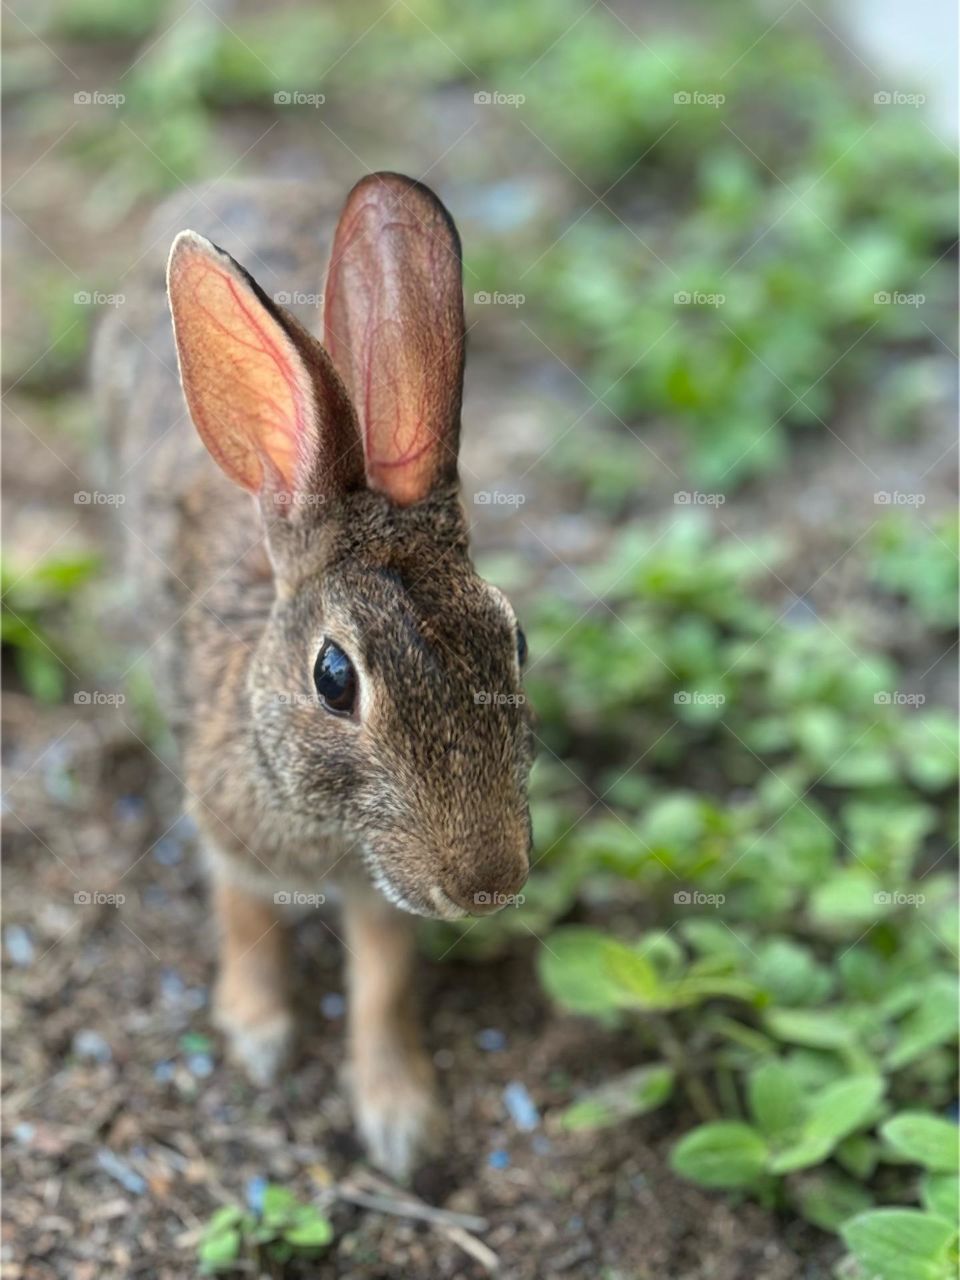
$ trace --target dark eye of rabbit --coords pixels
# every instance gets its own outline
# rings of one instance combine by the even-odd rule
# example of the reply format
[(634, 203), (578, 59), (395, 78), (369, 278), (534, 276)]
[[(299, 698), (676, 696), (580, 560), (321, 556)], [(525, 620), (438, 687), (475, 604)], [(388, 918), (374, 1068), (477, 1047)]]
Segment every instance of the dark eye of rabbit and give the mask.
[(526, 663), (528, 651), (526, 636), (522, 629), (518, 625), (517, 632), (517, 651), (519, 664), (522, 668)]
[(353, 712), (357, 693), (357, 677), (352, 662), (341, 648), (329, 640), (325, 640), (314, 667), (314, 681), (317, 692), (327, 708), (336, 714), (347, 715)]

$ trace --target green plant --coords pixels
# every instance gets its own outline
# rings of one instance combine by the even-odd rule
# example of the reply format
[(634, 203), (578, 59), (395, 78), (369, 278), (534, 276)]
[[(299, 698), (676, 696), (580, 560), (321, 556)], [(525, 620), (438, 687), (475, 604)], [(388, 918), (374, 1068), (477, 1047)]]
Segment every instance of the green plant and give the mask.
[[(704, 1184), (787, 1205), (826, 1230), (861, 1221), (850, 1238), (869, 1251), (875, 1203), (895, 1204), (912, 1195), (906, 1161), (925, 1163), (931, 1172), (922, 1192), (944, 1204), (956, 1149), (956, 1127), (935, 1116), (953, 1100), (953, 1048), (957, 1032), (955, 878), (940, 857), (953, 838), (950, 790), (957, 768), (952, 719), (941, 710), (902, 710), (882, 695), (903, 680), (895, 665), (840, 616), (797, 626), (761, 600), (777, 548), (714, 540), (704, 519), (682, 514), (661, 530), (623, 532), (603, 569), (587, 581), (602, 603), (585, 613), (585, 599), (552, 599), (528, 623), (532, 657), (528, 682), (544, 721), (539, 735), (552, 766), (538, 787), (534, 829), (546, 814), (549, 834), (530, 891), (532, 918), (541, 929), (580, 898), (598, 924), (560, 925), (547, 934), (539, 963), (545, 988), (567, 1009), (634, 1028), (645, 1064), (661, 1087), (646, 1092), (633, 1073), (572, 1104), (573, 1121), (595, 1126), (663, 1104), (673, 1092), (699, 1119), (673, 1152), (676, 1171)], [(584, 810), (561, 808), (556, 797), (574, 790), (583, 782)], [(885, 1280), (941, 1274), (916, 1270), (876, 1271)], [(641, 772), (622, 769), (645, 743)]]
[(0, 637), (5, 648), (12, 652), (17, 672), (31, 696), (42, 702), (55, 702), (61, 699), (66, 688), (69, 671), (69, 645), (62, 637), (69, 629), (65, 623), (80, 591), (92, 578), (99, 566), (99, 557), (81, 554), (72, 556), (47, 558), (23, 572), (4, 564), (0, 570), (2, 609), (0, 616)]
[(297, 1257), (314, 1258), (323, 1252), (333, 1239), (333, 1230), (327, 1217), (314, 1206), (300, 1202), (292, 1192), (281, 1186), (269, 1185), (264, 1189), (262, 1206), (258, 1214), (235, 1205), (225, 1206), (215, 1212), (206, 1226), (198, 1247), (198, 1259), (202, 1274), (213, 1274), (235, 1270), (245, 1262), (258, 1265), (282, 1265)]

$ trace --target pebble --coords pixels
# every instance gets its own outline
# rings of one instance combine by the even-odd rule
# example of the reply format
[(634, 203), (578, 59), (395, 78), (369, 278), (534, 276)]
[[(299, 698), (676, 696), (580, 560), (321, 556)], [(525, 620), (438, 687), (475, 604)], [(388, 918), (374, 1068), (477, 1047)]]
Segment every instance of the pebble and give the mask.
[(131, 795), (126, 795), (118, 798), (114, 806), (114, 815), (118, 822), (131, 822), (142, 818), (145, 807), (142, 797)]
[(488, 1158), (488, 1162), (491, 1168), (498, 1170), (503, 1170), (509, 1167), (511, 1163), (509, 1153), (503, 1149), (498, 1149), (491, 1152)]
[(112, 1050), (109, 1044), (99, 1032), (89, 1029), (83, 1029), (76, 1032), (72, 1041), (72, 1052), (79, 1058), (104, 1063), (109, 1062), (112, 1057)]
[(12, 963), (19, 967), (27, 967), (32, 963), (35, 957), (35, 950), (29, 933), (25, 927), (13, 924), (7, 927), (4, 934), (7, 953)]
[(248, 1179), (245, 1191), (246, 1202), (249, 1209), (254, 1213), (258, 1215), (262, 1213), (265, 1192), (269, 1183), (265, 1177), (258, 1175)]
[(215, 1067), (214, 1061), (210, 1055), (205, 1053), (193, 1053), (187, 1059), (187, 1065), (192, 1074), (197, 1078), (206, 1078), (213, 1074)]
[(499, 1052), (505, 1050), (507, 1046), (507, 1038), (502, 1030), (495, 1028), (487, 1028), (478, 1032), (475, 1037), (475, 1041), (479, 1048), (486, 1052)]
[(141, 1195), (147, 1191), (147, 1182), (128, 1165), (108, 1149), (101, 1149), (97, 1154), (97, 1163), (106, 1173), (132, 1194)]
[(508, 1084), (503, 1092), (503, 1097), (506, 1108), (511, 1118), (521, 1131), (530, 1132), (539, 1127), (540, 1121), (538, 1110), (525, 1085), (517, 1081), (513, 1081)]
[(323, 1015), (330, 1020), (336, 1020), (343, 1017), (346, 1009), (346, 1001), (340, 993), (327, 993), (320, 999), (320, 1008)]
[(169, 1083), (174, 1079), (176, 1070), (175, 1063), (169, 1060), (165, 1060), (155, 1064), (153, 1071), (153, 1076), (156, 1081), (160, 1083)]
[(165, 866), (174, 866), (181, 862), (183, 855), (183, 843), (178, 839), (168, 835), (159, 840), (154, 846), (152, 852), (154, 860)]
[(30, 1145), (36, 1132), (35, 1126), (28, 1122), (19, 1122), (14, 1128), (13, 1132), (15, 1140), (22, 1145)]

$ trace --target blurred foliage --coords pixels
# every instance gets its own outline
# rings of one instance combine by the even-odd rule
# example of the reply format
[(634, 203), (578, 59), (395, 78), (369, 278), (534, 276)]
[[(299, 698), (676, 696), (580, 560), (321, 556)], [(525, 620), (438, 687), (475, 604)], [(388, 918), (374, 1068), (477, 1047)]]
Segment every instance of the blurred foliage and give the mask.
[(71, 662), (78, 662), (64, 637), (70, 634), (70, 623), (75, 616), (80, 589), (94, 577), (100, 565), (99, 557), (83, 554), (46, 558), (22, 572), (4, 564), (0, 568), (0, 597), (3, 601), (0, 616), (0, 636), (5, 654), (11, 657), (26, 691), (41, 703), (59, 702), (66, 691)]
[(293, 1193), (283, 1186), (268, 1184), (260, 1192), (258, 1208), (247, 1210), (238, 1205), (226, 1205), (217, 1210), (205, 1227), (197, 1248), (197, 1258), (202, 1276), (269, 1267), (271, 1274), (295, 1260), (316, 1261), (333, 1240), (333, 1228), (326, 1215), (314, 1205), (300, 1202)]

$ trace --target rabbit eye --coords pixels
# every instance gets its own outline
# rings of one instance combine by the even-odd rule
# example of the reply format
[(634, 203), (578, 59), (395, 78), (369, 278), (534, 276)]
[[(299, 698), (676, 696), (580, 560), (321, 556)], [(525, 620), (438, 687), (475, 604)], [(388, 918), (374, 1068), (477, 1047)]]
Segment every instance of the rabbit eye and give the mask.
[(341, 648), (329, 640), (325, 640), (314, 666), (314, 681), (317, 692), (327, 709), (336, 714), (345, 715), (351, 714), (355, 706), (357, 690), (357, 677), (352, 662)]
[(526, 636), (522, 629), (518, 625), (517, 630), (517, 649), (518, 661), (521, 668), (525, 665), (527, 659), (528, 651)]

